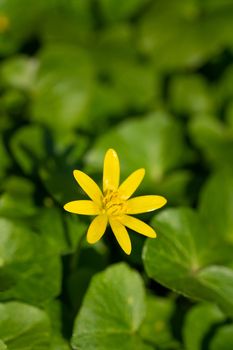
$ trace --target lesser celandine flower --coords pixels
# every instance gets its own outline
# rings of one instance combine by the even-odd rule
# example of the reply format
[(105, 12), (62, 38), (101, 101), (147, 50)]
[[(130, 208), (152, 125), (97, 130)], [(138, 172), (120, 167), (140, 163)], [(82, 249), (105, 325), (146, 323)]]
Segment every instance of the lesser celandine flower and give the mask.
[(156, 234), (152, 227), (140, 220), (129, 215), (153, 211), (160, 208), (166, 204), (166, 199), (161, 196), (151, 195), (141, 196), (130, 198), (141, 182), (146, 171), (142, 168), (135, 171), (119, 186), (120, 174), (120, 166), (117, 154), (113, 149), (109, 149), (105, 155), (103, 171), (103, 191), (101, 191), (97, 184), (86, 174), (79, 170), (74, 170), (74, 175), (75, 179), (91, 200), (79, 200), (70, 202), (64, 205), (64, 209), (72, 213), (86, 215), (94, 215), (96, 216), (91, 223), (88, 229), (87, 236), (87, 241), (92, 244), (97, 242), (104, 234), (109, 223), (118, 242), (127, 255), (131, 253), (131, 242), (126, 227), (148, 237), (155, 238)]

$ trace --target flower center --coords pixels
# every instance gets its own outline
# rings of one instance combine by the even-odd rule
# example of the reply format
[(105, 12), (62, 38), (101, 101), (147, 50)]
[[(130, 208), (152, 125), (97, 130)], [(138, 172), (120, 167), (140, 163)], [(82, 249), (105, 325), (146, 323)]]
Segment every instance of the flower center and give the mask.
[(105, 191), (103, 199), (103, 210), (110, 216), (116, 216), (123, 215), (126, 211), (126, 201), (125, 201), (120, 197), (118, 192), (116, 191), (108, 190), (106, 191)]

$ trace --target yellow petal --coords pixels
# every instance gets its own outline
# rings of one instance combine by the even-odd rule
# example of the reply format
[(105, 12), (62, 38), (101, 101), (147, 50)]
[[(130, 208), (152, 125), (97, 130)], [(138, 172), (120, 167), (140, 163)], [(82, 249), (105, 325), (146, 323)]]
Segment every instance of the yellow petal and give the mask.
[(92, 201), (88, 200), (76, 200), (78, 201), (73, 201), (69, 202), (64, 205), (64, 209), (69, 212), (77, 214), (88, 215), (96, 215), (100, 214), (100, 209), (98, 205)]
[(130, 199), (127, 202), (127, 214), (137, 214), (141, 213), (148, 212), (158, 209), (165, 205), (167, 201), (164, 197), (160, 196), (151, 195), (147, 195), (145, 196), (141, 196)]
[(108, 220), (106, 215), (99, 215), (92, 221), (88, 229), (87, 235), (87, 239), (88, 243), (92, 244), (95, 243), (100, 240), (100, 239), (103, 235), (105, 232), (107, 225)]
[(155, 238), (156, 236), (154, 229), (142, 221), (138, 219), (127, 215), (120, 216), (118, 220), (122, 223), (122, 224), (131, 229), (141, 234), (151, 238)]
[(119, 244), (124, 251), (125, 253), (129, 255), (131, 252), (131, 242), (127, 231), (125, 227), (118, 221), (114, 219), (110, 218), (109, 221), (113, 232)]
[(79, 170), (74, 170), (74, 172), (73, 173), (76, 180), (79, 184), (81, 187), (92, 200), (100, 205), (101, 205), (102, 193), (100, 189), (96, 183), (86, 174), (83, 172)]
[(104, 160), (103, 179), (103, 191), (110, 190), (115, 190), (117, 189), (119, 185), (120, 171), (120, 167), (119, 160), (117, 154), (113, 149), (110, 149), (106, 152)]
[(141, 168), (133, 172), (120, 186), (118, 190), (121, 197), (126, 200), (127, 199), (134, 193), (140, 184), (145, 174), (145, 169)]

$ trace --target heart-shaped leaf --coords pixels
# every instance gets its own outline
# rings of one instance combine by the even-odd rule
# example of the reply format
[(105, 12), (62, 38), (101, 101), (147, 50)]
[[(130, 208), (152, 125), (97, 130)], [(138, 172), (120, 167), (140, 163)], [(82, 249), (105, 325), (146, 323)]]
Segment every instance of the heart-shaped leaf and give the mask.
[(233, 269), (223, 266), (225, 264), (229, 264), (232, 260), (232, 246), (220, 242), (218, 235), (208, 235), (204, 225), (197, 214), (190, 209), (179, 208), (181, 209), (169, 209), (164, 211), (154, 219), (153, 224), (158, 233), (158, 238), (154, 240), (148, 240), (145, 245), (143, 255), (145, 267), (148, 275), (169, 288), (193, 298), (199, 298), (217, 302), (229, 314), (233, 315)]
[(183, 330), (183, 334), (185, 346), (186, 350), (199, 350), (202, 348), (203, 342), (208, 333), (212, 327), (220, 322), (225, 321), (226, 317), (216, 305), (211, 303), (202, 303), (195, 306), (190, 310), (186, 316)]
[(233, 347), (233, 325), (231, 324), (230, 324), (220, 328), (216, 333), (216, 334), (213, 339), (213, 340), (210, 345), (210, 350), (231, 350)]
[(45, 312), (39, 309), (29, 305), (17, 302), (9, 302), (4, 304), (0, 304), (0, 337), (5, 343), (7, 347), (1, 346), (0, 342), (0, 349), (19, 350), (48, 350), (50, 343), (50, 323), (48, 318)]
[(151, 346), (146, 346), (140, 339), (137, 333), (145, 314), (145, 293), (142, 281), (138, 273), (132, 270), (126, 264), (118, 264), (110, 267), (108, 269), (94, 277), (87, 292), (79, 314), (76, 319), (73, 332), (72, 343), (73, 349), (104, 350), (118, 350), (119, 348), (123, 350), (130, 350), (134, 349), (141, 350), (150, 350)]

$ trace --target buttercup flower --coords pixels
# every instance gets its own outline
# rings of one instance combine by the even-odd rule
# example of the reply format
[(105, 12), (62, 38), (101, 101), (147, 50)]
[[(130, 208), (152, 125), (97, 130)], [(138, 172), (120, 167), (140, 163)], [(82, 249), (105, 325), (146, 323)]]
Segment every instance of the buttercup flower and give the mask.
[(79, 200), (70, 202), (64, 205), (65, 210), (72, 213), (86, 215), (94, 215), (96, 216), (91, 223), (88, 229), (87, 236), (87, 241), (91, 244), (96, 243), (104, 235), (108, 222), (119, 244), (126, 254), (131, 254), (131, 242), (126, 227), (148, 237), (155, 238), (156, 234), (152, 227), (140, 220), (129, 215), (153, 211), (160, 208), (166, 204), (166, 200), (163, 196), (148, 195), (130, 198), (140, 184), (145, 174), (145, 170), (142, 168), (135, 171), (119, 186), (120, 174), (120, 166), (117, 154), (113, 149), (109, 149), (105, 155), (103, 171), (103, 193), (96, 183), (86, 174), (79, 170), (74, 170), (73, 174), (77, 182), (86, 193), (91, 200)]

